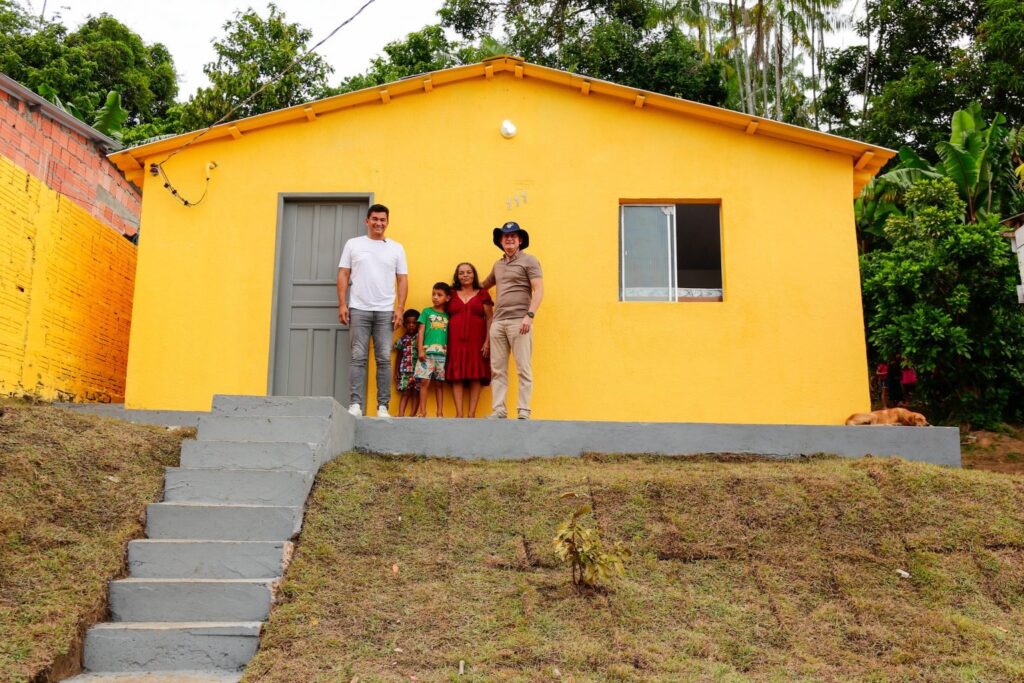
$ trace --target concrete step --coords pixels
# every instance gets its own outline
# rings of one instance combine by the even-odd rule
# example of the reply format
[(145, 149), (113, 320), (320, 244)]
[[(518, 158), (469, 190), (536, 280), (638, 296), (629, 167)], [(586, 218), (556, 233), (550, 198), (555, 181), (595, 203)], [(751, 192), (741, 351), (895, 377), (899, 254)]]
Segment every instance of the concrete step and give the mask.
[(84, 673), (69, 679), (65, 679), (64, 683), (238, 683), (241, 679), (243, 673), (219, 673), (212, 671), (164, 671), (162, 672), (100, 673)]
[(320, 458), (315, 443), (287, 442), (222, 441), (202, 441), (189, 439), (182, 442), (180, 465), (184, 468), (262, 469), (295, 470), (316, 471), (320, 464)]
[(146, 539), (131, 541), (128, 546), (128, 565), (131, 578), (149, 578), (270, 579), (282, 576), (291, 552), (291, 543), (283, 541), (256, 542), (244, 541), (162, 540)]
[(218, 415), (243, 416), (306, 416), (329, 417), (337, 404), (332, 397), (297, 397), (214, 395), (212, 413)]
[(211, 414), (199, 418), (197, 440), (283, 442), (298, 442), (319, 443), (325, 436), (331, 420), (326, 417), (282, 416), (228, 416)]
[(147, 506), (147, 536), (151, 539), (176, 539), (262, 541), (278, 541), (291, 539), (300, 529), (302, 518), (302, 506), (226, 505), (187, 503), (154, 503)]
[(256, 622), (151, 623), (107, 623), (94, 626), (86, 633), (83, 662), (87, 672), (184, 672), (207, 671), (227, 674), (242, 669), (257, 650), (261, 623)]
[(109, 605), (113, 622), (140, 622), (259, 621), (267, 618), (272, 600), (272, 580), (264, 579), (167, 579), (130, 578), (109, 582)]
[(300, 506), (304, 504), (313, 482), (314, 475), (311, 471), (242, 469), (189, 469), (168, 467), (166, 471), (164, 501), (169, 502), (209, 502), (214, 503)]

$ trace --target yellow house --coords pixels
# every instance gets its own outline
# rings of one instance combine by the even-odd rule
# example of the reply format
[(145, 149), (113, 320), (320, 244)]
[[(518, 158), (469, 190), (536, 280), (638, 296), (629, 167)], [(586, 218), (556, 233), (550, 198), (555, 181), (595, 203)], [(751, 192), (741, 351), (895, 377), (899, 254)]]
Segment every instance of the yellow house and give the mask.
[(870, 405), (852, 197), (892, 157), (890, 150), (753, 116), (599, 81), (504, 56), (273, 112), (116, 153), (111, 159), (143, 188), (142, 224), (127, 375), (127, 408), (206, 410), (214, 393), (334, 395), (347, 404), (347, 331), (338, 323), (334, 282), (343, 241), (363, 231), (367, 204), (382, 202), (392, 210), (388, 236), (405, 245), (410, 267), (409, 307), (428, 306), (432, 283), (451, 280), (456, 263), (469, 260), (485, 275), (501, 253), (491, 242), (492, 227), (513, 219), (530, 232), (532, 253), (544, 264), (545, 298), (535, 323), (533, 415), (538, 419), (833, 424)]

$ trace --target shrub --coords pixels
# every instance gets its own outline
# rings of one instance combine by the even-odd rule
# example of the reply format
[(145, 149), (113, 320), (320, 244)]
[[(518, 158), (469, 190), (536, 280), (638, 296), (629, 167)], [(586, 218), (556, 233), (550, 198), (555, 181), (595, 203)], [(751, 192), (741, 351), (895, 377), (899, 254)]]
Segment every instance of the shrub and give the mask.
[(1007, 240), (1002, 236), (997, 216), (981, 215), (973, 224), (964, 220), (965, 203), (958, 197), (955, 184), (947, 178), (917, 181), (906, 193), (906, 215), (890, 217), (883, 228), (893, 248), (889, 251), (874, 251), (862, 256), (861, 264), (868, 339), (873, 355), (880, 361), (900, 356), (919, 373), (915, 397), (930, 411), (932, 422), (965, 422), (979, 426), (991, 426), (1002, 421), (1020, 421), (1024, 416), (1024, 308), (1016, 300), (1017, 267)]
[[(606, 549), (596, 528), (587, 527), (582, 524), (582, 518), (592, 512), (592, 506), (587, 503), (577, 508), (558, 529), (553, 540), (554, 551), (559, 561), (570, 563), (573, 584), (578, 587), (593, 587), (606, 586), (624, 574), (624, 563), (631, 555), (630, 550), (620, 542), (616, 542), (611, 548)], [(579, 494), (571, 493), (563, 495), (574, 499)]]

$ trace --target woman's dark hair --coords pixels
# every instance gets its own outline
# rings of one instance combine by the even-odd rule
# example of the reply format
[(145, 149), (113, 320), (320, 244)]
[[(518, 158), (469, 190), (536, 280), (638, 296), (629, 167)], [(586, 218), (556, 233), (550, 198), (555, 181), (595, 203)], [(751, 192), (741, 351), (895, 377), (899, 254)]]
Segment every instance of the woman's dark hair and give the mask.
[(470, 267), (473, 273), (473, 281), (472, 285), (474, 290), (478, 290), (481, 288), (477, 270), (473, 264), (468, 262), (462, 262), (457, 265), (453, 276), (452, 289), (456, 291), (461, 290), (461, 284), (458, 277), (458, 271), (461, 266), (466, 265)]
[(418, 319), (420, 316), (420, 312), (416, 309), (407, 309), (403, 314), (403, 321), (408, 318), (411, 317)]

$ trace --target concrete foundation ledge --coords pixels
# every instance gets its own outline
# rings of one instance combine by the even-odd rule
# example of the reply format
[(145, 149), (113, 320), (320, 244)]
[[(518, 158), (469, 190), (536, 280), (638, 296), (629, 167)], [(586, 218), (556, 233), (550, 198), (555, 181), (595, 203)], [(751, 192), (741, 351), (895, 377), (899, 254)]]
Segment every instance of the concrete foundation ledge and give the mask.
[(242, 673), (221, 674), (201, 671), (190, 671), (170, 672), (152, 671), (150, 672), (109, 673), (84, 673), (69, 679), (65, 679), (65, 683), (239, 683)]
[(390, 419), (360, 418), (356, 423), (354, 446), (357, 450), (389, 454), (412, 454), (477, 459), (520, 459), (533, 457), (574, 456), (589, 452), (604, 453), (644, 453), (670, 455), (688, 455), (710, 453), (732, 453), (782, 457), (795, 457), (825, 453), (848, 457), (893, 456), (945, 466), (960, 467), (959, 430), (949, 427), (901, 427), (714, 424), (708, 423), (649, 423), (519, 420), (400, 418)]

